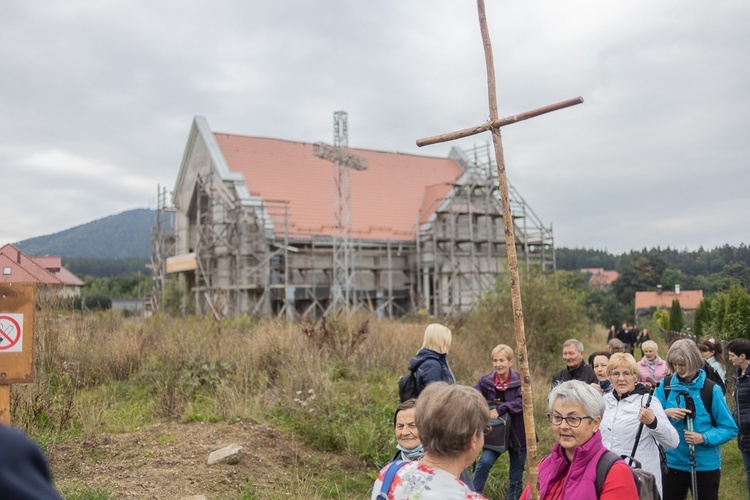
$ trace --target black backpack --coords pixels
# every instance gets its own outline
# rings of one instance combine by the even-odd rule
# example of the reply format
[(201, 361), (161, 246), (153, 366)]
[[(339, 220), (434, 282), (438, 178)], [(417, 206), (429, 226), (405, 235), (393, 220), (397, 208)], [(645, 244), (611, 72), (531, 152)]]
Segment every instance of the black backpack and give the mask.
[(710, 364), (706, 362), (702, 368), (705, 371), (707, 380), (710, 380), (721, 387), (723, 394), (726, 394), (726, 385), (724, 381), (719, 374)]
[(402, 403), (410, 399), (414, 399), (418, 397), (419, 393), (417, 389), (416, 378), (416, 372), (410, 371), (408, 373), (401, 376), (398, 381), (398, 386), (400, 402)]
[[(633, 476), (640, 499), (653, 500), (661, 500), (654, 474), (647, 471), (643, 470), (639, 461), (632, 459), (635, 467), (630, 469)], [(625, 455), (620, 456), (608, 450), (598, 458), (596, 472), (595, 488), (598, 499), (600, 497), (606, 477), (614, 463), (622, 459), (628, 460), (631, 458)]]

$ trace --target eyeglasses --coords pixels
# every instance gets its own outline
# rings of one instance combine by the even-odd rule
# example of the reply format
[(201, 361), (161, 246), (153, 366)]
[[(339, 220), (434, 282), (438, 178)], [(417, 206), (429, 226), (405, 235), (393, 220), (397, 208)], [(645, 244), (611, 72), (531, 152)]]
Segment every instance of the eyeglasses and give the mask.
[(621, 376), (627, 378), (628, 378), (634, 375), (629, 371), (626, 371), (622, 372), (612, 372), (609, 376), (612, 378), (619, 379)]
[(547, 413), (547, 417), (551, 424), (557, 426), (561, 425), (563, 421), (566, 421), (567, 425), (572, 428), (576, 428), (580, 426), (583, 420), (586, 419), (594, 420), (594, 417), (586, 416), (569, 416), (565, 417), (559, 414), (555, 413)]

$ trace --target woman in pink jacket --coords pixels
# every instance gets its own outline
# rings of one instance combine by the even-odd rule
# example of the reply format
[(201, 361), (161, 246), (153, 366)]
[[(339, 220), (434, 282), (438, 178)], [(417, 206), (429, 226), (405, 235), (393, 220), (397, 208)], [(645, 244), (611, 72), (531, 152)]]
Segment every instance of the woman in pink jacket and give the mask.
[(641, 347), (644, 354), (643, 358), (637, 363), (640, 373), (639, 382), (643, 384), (648, 388), (651, 384), (647, 381), (651, 376), (657, 383), (667, 375), (667, 365), (666, 361), (660, 358), (657, 353), (659, 348), (655, 342), (650, 340), (643, 343)]

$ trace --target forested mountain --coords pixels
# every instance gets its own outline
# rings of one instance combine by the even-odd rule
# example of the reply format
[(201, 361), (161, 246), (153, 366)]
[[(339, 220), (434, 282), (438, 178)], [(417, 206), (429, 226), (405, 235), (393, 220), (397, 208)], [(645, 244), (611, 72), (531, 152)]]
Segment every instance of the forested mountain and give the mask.
[(151, 256), (151, 227), (155, 224), (156, 211), (147, 209), (134, 209), (77, 226), (54, 234), (28, 239), (15, 244), (21, 251), (31, 256), (61, 256), (65, 259), (78, 258), (101, 259), (143, 259)]

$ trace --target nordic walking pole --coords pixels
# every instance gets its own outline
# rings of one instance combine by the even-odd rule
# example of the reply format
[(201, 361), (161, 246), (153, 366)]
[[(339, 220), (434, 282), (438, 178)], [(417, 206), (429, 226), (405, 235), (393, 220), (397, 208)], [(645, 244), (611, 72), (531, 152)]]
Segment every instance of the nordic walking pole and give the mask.
[[(696, 471), (695, 448), (695, 444), (689, 444), (689, 457), (691, 469), (691, 487), (693, 500), (698, 500), (697, 476)], [(691, 412), (686, 417), (687, 430), (690, 432), (694, 432), (695, 403), (692, 397), (688, 395), (685, 398), (685, 409)]]
[[(644, 422), (641, 422), (638, 429), (635, 439), (634, 445), (631, 453), (629, 459), (629, 463), (628, 465), (632, 467), (636, 451), (639, 444), (640, 437), (644, 426)], [(649, 408), (652, 399), (656, 384), (656, 380), (651, 377), (647, 377), (647, 381), (650, 385), (649, 394), (646, 404), (643, 408)]]

